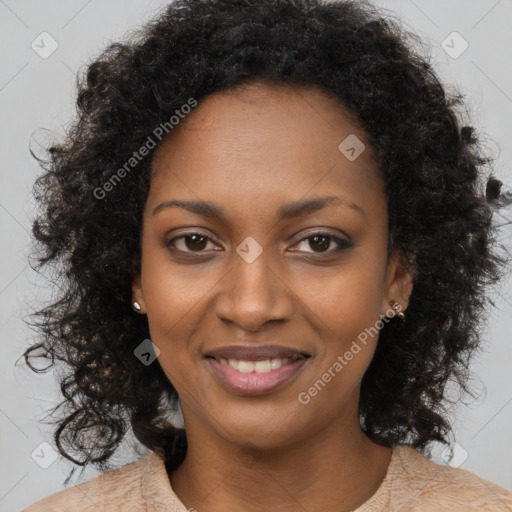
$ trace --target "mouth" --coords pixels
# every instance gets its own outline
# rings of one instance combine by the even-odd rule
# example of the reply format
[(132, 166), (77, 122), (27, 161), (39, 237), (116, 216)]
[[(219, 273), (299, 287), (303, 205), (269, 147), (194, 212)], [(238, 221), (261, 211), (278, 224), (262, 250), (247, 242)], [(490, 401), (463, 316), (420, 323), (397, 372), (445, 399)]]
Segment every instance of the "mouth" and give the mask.
[(233, 346), (212, 350), (205, 358), (214, 374), (230, 391), (243, 395), (258, 395), (270, 393), (282, 387), (295, 377), (310, 357), (310, 354), (294, 349), (278, 346), (267, 345), (259, 347)]

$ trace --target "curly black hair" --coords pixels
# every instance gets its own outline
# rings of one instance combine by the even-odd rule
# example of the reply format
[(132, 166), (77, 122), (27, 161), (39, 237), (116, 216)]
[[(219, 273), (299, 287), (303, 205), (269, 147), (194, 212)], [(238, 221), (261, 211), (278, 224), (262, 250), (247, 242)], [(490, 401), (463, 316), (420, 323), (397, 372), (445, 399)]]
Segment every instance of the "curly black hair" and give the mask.
[[(481, 325), (488, 299), (487, 288), (501, 279), (509, 261), (498, 240), (494, 214), (512, 201), (494, 174), (475, 127), (463, 125), (460, 109), (466, 105), (461, 92), (447, 92), (426, 58), (418, 53), (419, 38), (367, 2), (306, 0), (177, 0), (123, 42), (112, 43), (77, 76), (77, 116), (62, 141), (50, 144), (46, 159), (34, 155), (44, 170), (33, 187), (40, 207), (32, 227), (37, 249), (36, 270), (49, 266), (58, 285), (58, 298), (34, 314), (39, 339), (23, 353), (26, 363), (37, 373), (61, 365), (60, 386), (64, 399), (54, 438), (60, 454), (79, 465), (92, 464), (103, 469), (130, 429), (143, 446), (167, 454), (175, 468), (186, 455), (187, 443), (185, 431), (170, 424), (166, 415), (178, 402), (177, 393), (159, 365), (142, 365), (132, 352), (149, 334), (147, 319), (131, 310), (131, 278), (140, 270), (142, 214), (149, 188), (153, 150), (115, 183), (111, 179), (155, 131), (194, 99), (198, 102), (214, 92), (234, 89), (253, 80), (320, 89), (344, 105), (367, 135), (384, 182), (389, 213), (389, 251), (401, 249), (414, 269), (414, 285), (405, 321), (391, 320), (381, 329), (376, 353), (363, 378), (360, 399), (361, 427), (370, 439), (388, 447), (404, 442), (426, 453), (432, 441), (446, 442), (451, 425), (446, 411), (448, 382), (456, 382), (464, 392), (468, 392), (469, 360), (481, 343)], [(36, 357), (51, 361), (42, 369), (30, 362)]]

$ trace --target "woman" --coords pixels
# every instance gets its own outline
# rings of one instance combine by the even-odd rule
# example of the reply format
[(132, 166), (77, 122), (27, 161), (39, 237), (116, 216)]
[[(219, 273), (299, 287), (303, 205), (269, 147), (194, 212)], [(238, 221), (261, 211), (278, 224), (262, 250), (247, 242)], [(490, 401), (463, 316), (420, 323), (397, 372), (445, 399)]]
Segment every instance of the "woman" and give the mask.
[[(500, 191), (502, 183), (485, 172), (486, 159), (470, 126), (461, 126), (456, 112), (463, 99), (446, 94), (428, 63), (411, 49), (407, 34), (365, 3), (306, 0), (183, 0), (174, 3), (127, 44), (114, 44), (89, 66), (78, 93), (79, 116), (66, 141), (51, 147), (45, 173), (36, 184), (42, 207), (33, 234), (42, 245), (41, 265), (59, 263), (65, 283), (61, 298), (39, 313), (43, 339), (25, 352), (27, 363), (40, 356), (64, 362), (69, 370), (61, 385), (66, 408), (54, 436), (59, 453), (80, 465), (94, 464), (105, 471), (101, 476), (41, 500), (26, 511), (73, 510), (223, 511), (511, 510), (512, 494), (465, 470), (438, 465), (427, 458), (432, 442), (447, 442), (451, 427), (445, 413), (447, 381), (456, 381), (465, 389), (469, 359), (479, 343), (477, 328), (483, 317), (487, 286), (499, 280), (507, 262), (496, 254), (492, 212), (510, 202)], [(108, 461), (129, 429), (150, 452), (144, 459), (109, 472)], [(171, 424), (170, 415), (180, 408), (185, 428)]]

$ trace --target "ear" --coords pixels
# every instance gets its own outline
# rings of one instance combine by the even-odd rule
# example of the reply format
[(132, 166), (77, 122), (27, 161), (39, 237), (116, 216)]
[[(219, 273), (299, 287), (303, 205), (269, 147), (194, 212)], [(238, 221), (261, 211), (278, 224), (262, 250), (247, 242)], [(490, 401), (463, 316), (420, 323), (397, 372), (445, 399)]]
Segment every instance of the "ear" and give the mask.
[(408, 261), (406, 257), (402, 251), (395, 251), (390, 257), (387, 270), (386, 281), (386, 287), (383, 299), (382, 310), (382, 314), (386, 316), (386, 312), (390, 311), (390, 303), (397, 302), (400, 304), (403, 313), (408, 307), (410, 297), (413, 289), (413, 282), (415, 273), (414, 266), (414, 258), (412, 262)]
[(141, 277), (140, 273), (133, 276), (131, 281), (132, 297), (132, 304), (134, 301), (138, 302), (141, 307), (140, 313), (142, 314), (146, 312), (146, 309), (143, 296), (141, 282)]

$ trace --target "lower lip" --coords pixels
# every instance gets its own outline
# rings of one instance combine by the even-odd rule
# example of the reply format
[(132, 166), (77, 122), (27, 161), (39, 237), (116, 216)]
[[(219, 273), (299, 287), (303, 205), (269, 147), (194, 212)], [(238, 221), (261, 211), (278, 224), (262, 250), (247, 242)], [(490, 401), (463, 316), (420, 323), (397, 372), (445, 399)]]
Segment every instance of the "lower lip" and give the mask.
[(248, 395), (260, 395), (269, 393), (279, 388), (290, 381), (300, 370), (307, 360), (306, 358), (300, 359), (283, 365), (279, 368), (266, 373), (259, 373), (255, 372), (245, 373), (239, 371), (212, 358), (206, 358), (215, 375), (232, 391), (239, 394)]

